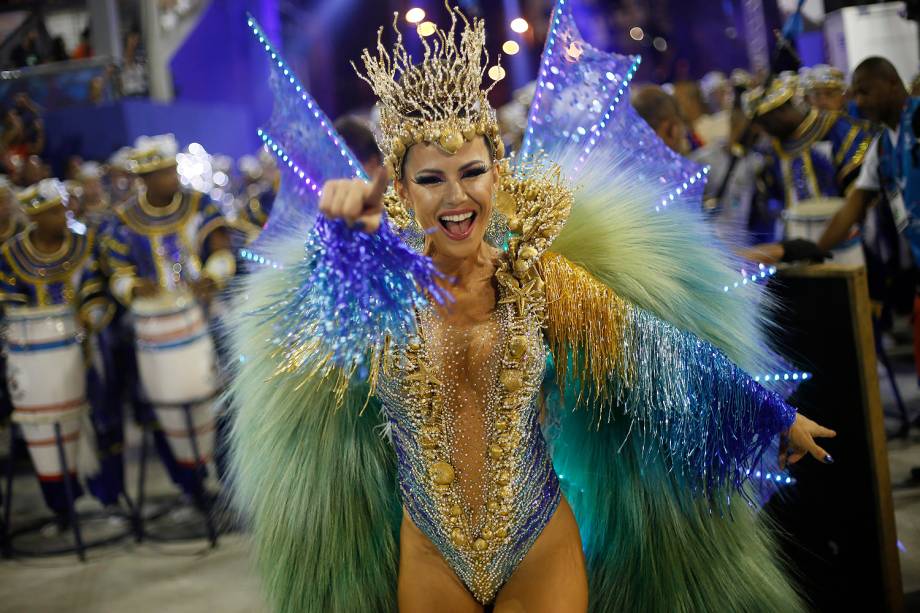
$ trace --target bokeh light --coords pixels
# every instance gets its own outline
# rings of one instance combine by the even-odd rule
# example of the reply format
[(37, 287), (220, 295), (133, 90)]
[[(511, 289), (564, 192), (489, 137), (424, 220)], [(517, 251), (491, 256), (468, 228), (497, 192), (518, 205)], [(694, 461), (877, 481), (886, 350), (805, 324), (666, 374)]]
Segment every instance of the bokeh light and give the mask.
[(515, 32), (520, 33), (526, 32), (529, 28), (528, 22), (524, 19), (519, 17), (512, 20), (510, 24), (511, 29)]
[(509, 55), (515, 55), (520, 51), (520, 47), (518, 43), (512, 40), (508, 40), (503, 44), (502, 48), (503, 52)]
[(414, 24), (421, 22), (425, 19), (426, 14), (424, 10), (416, 7), (417, 8), (412, 8), (405, 14), (405, 18), (407, 22)]

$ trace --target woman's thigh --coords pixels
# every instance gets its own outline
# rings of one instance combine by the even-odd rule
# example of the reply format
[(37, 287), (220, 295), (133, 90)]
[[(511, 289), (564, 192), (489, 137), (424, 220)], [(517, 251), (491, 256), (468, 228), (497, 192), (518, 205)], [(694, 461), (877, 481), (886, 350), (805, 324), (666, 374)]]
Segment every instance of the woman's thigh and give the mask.
[(556, 511), (531, 549), (500, 592), (495, 602), (494, 613), (586, 613), (588, 605), (588, 588), (585, 564), (577, 523), (567, 501), (563, 498)]
[(400, 560), (398, 582), (398, 604), (400, 613), (430, 613), (435, 611), (446, 613), (482, 613), (483, 608), (472, 596), (430, 540), (424, 535), (404, 512), (400, 533)]

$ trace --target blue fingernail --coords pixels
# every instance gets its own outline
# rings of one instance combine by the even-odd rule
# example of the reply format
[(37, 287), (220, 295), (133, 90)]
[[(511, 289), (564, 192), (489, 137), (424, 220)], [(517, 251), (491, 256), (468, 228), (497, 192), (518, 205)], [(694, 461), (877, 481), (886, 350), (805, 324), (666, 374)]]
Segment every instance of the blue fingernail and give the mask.
[(834, 460), (830, 454), (827, 454), (824, 459), (824, 463), (829, 464), (833, 464), (834, 462)]

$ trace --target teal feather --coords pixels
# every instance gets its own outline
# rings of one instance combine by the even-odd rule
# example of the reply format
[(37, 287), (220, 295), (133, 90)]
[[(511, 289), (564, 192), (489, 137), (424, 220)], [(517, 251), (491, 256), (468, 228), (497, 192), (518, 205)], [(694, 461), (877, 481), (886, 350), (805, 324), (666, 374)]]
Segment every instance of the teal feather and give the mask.
[(588, 569), (591, 613), (631, 611), (681, 613), (709, 611), (790, 612), (806, 610), (802, 600), (784, 573), (766, 518), (736, 496), (722, 515), (712, 512), (708, 499), (696, 495), (667, 465), (663, 455), (652, 456), (642, 448), (643, 438), (628, 434), (630, 419), (622, 418), (598, 424), (591, 411), (576, 407), (573, 385), (564, 396), (549, 375), (547, 379), (547, 416), (553, 459), (565, 493), (580, 526)]

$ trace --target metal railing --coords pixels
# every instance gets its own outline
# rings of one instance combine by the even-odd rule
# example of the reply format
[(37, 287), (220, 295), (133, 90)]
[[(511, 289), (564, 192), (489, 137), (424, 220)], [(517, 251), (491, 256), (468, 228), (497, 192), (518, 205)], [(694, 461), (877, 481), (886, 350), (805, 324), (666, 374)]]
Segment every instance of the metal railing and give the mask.
[(0, 71), (0, 107), (10, 107), (16, 94), (25, 93), (43, 109), (50, 110), (67, 107), (100, 104), (114, 101), (122, 97), (121, 86), (121, 69), (107, 57), (95, 57), (87, 59), (58, 62), (23, 68)]

